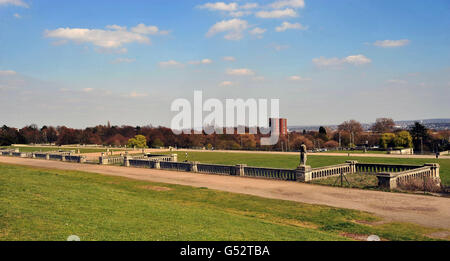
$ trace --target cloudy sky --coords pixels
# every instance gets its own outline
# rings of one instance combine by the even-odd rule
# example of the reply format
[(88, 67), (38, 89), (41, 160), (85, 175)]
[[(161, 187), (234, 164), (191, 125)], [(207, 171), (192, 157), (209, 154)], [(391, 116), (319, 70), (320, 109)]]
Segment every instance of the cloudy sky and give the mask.
[(450, 0), (421, 1), (417, 0), (287, 0), (249, 1), (241, 0), (217, 2), (212, 1), (142, 0), (126, 1), (86, 0), (68, 1), (40, 0), (0, 0), (0, 123), (20, 127), (30, 123), (82, 127), (103, 123), (141, 125), (169, 125), (174, 113), (170, 111), (170, 103), (177, 98), (193, 99), (193, 90), (203, 90), (204, 98), (280, 98), (280, 114), (287, 118), (289, 125), (335, 124), (350, 119), (371, 123), (378, 117), (391, 117), (397, 120), (450, 117)]

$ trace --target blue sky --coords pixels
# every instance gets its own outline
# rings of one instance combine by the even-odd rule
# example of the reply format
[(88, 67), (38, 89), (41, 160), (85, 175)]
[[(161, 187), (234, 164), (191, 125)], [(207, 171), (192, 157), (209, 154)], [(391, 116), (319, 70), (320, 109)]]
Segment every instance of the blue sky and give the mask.
[(0, 123), (19, 127), (33, 123), (82, 127), (104, 123), (109, 120), (114, 124), (148, 125), (168, 125), (174, 113), (170, 112), (170, 103), (177, 98), (192, 98), (194, 90), (203, 90), (205, 97), (220, 98), (280, 98), (280, 115), (287, 117), (289, 125), (334, 124), (350, 119), (371, 123), (378, 117), (391, 117), (397, 120), (450, 117), (450, 2), (446, 0), (420, 1), (340, 0), (200, 1), (78, 1), (0, 0)]

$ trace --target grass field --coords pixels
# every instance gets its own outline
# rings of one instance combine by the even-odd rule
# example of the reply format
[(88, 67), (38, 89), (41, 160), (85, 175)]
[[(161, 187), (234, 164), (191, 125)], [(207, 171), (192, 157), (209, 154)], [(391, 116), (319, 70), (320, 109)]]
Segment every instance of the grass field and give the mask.
[[(225, 164), (229, 165), (244, 164), (251, 166), (281, 168), (288, 168), (293, 169), (297, 167), (299, 162), (299, 156), (293, 155), (254, 153), (237, 153), (215, 152), (194, 152), (188, 151), (188, 161), (198, 161), (204, 163)], [(311, 165), (313, 168), (344, 163), (347, 160), (356, 160), (363, 163), (381, 163), (404, 164), (413, 164), (422, 165), (425, 163), (440, 163), (440, 174), (442, 181), (446, 186), (450, 186), (450, 159), (426, 159), (404, 158), (398, 158), (362, 157), (358, 157), (352, 156), (348, 157), (338, 156), (330, 156), (308, 155), (308, 165)], [(185, 152), (176, 152), (178, 155), (178, 160), (183, 161), (186, 159)]]
[(394, 223), (374, 224), (379, 218), (364, 212), (278, 200), (266, 199), (257, 197), (178, 185), (160, 184), (74, 171), (66, 171), (0, 164), (0, 240), (65, 240), (70, 235), (77, 235), (83, 240), (269, 240), (352, 240), (357, 235), (367, 236), (373, 233), (387, 240), (428, 240), (427, 234), (436, 232), (437, 230), (404, 223)]

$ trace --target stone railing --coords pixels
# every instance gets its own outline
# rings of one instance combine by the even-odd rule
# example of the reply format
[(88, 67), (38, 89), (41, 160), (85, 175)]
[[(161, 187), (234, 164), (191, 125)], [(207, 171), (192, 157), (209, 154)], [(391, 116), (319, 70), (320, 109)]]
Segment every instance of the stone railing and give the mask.
[(430, 163), (418, 168), (406, 170), (401, 172), (386, 172), (377, 174), (378, 182), (378, 186), (389, 189), (393, 189), (397, 188), (400, 182), (407, 182), (416, 179), (422, 180), (425, 178), (429, 178), (435, 182), (436, 184), (440, 184), (440, 177), (439, 173), (440, 165), (435, 163)]
[(244, 166), (244, 176), (249, 177), (266, 178), (271, 179), (284, 180), (291, 181), (295, 181), (297, 180), (296, 175), (296, 171), (294, 170), (288, 169), (266, 168), (254, 167), (250, 167)]
[(54, 153), (44, 152), (46, 153), (40, 152), (20, 152), (16, 150), (12, 150), (8, 152), (7, 153), (4, 149), (1, 153), (2, 156), (9, 156), (25, 158), (41, 159), (48, 160), (55, 160), (71, 162), (80, 163), (84, 163), (86, 162), (86, 158), (85, 156), (77, 155), (72, 155), (68, 152)]
[(147, 168), (156, 168), (156, 161), (155, 161), (148, 159), (136, 159), (132, 158), (134, 159), (126, 159), (127, 163), (129, 167)]
[(347, 161), (346, 163), (337, 165), (315, 168), (311, 170), (310, 177), (306, 176), (304, 181), (309, 181), (327, 178), (330, 177), (339, 176), (343, 174), (349, 174), (357, 172), (355, 166), (356, 162), (354, 161)]
[(118, 155), (120, 156), (105, 156), (103, 152), (102, 154), (103, 155), (99, 157), (99, 164), (103, 165), (112, 164), (124, 164), (124, 156)]
[[(174, 162), (160, 161), (162, 162), (156, 161), (156, 163), (159, 163), (159, 168), (162, 169), (171, 170), (182, 171), (186, 171), (188, 172), (193, 170), (194, 169), (193, 166), (195, 164), (188, 162)], [(156, 164), (156, 168), (158, 168), (158, 164)]]
[(385, 164), (369, 163), (371, 164), (365, 163), (356, 163), (356, 172), (361, 173), (371, 173), (392, 172), (400, 172), (421, 167), (421, 166), (417, 165), (413, 165), (393, 164)]
[(200, 173), (210, 174), (225, 175), (239, 175), (239, 171), (236, 166), (225, 165), (209, 164), (198, 163), (196, 164), (197, 172)]

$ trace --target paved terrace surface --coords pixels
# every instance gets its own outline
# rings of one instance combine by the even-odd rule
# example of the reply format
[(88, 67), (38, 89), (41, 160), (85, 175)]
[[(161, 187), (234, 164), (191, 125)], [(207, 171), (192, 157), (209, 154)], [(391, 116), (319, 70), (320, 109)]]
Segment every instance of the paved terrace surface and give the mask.
[(352, 189), (348, 189), (283, 181), (227, 176), (211, 175), (150, 169), (130, 168), (115, 166), (70, 163), (55, 161), (9, 157), (0, 157), (0, 162), (30, 166), (68, 170), (76, 170), (113, 176), (117, 176), (146, 181), (185, 185), (196, 187), (205, 187), (212, 189), (236, 193), (240, 193), (269, 198), (287, 200), (313, 204), (318, 204), (365, 211), (373, 213), (390, 221), (396, 221), (409, 222), (431, 227), (450, 229), (450, 198), (445, 198), (421, 195), (408, 194)]

